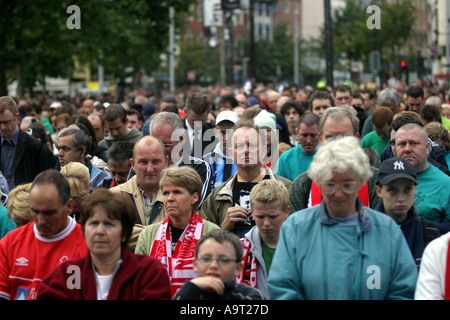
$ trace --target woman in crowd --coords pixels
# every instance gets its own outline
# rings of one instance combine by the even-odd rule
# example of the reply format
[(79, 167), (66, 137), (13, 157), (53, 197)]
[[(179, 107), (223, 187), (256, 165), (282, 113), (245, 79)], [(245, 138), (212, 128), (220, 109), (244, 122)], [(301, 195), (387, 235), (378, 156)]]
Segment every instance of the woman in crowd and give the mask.
[(7, 212), (8, 218), (12, 220), (15, 224), (17, 228), (22, 226), (33, 220), (30, 213), (30, 197), (29, 190), (30, 192), (31, 183), (27, 183), (18, 186), (11, 190), (8, 196), (7, 205)]
[(136, 219), (136, 213), (132, 203), (128, 196), (120, 194), (115, 194), (107, 189), (101, 188), (96, 190), (86, 199), (81, 208), (80, 223), (83, 229), (89, 254), (83, 258), (63, 262), (51, 273), (44, 279), (39, 289), (37, 299), (93, 300), (143, 300), (170, 299), (170, 284), (166, 269), (158, 260), (148, 256), (133, 254), (127, 247), (127, 243), (132, 233), (132, 229)]
[(139, 236), (135, 252), (141, 254), (149, 255), (155, 257), (159, 260), (166, 266), (171, 282), (172, 297), (178, 289), (183, 285), (185, 281), (197, 277), (196, 273), (193, 269), (193, 264), (195, 257), (195, 249), (198, 242), (203, 235), (214, 229), (218, 229), (218, 226), (206, 220), (202, 219), (197, 211), (203, 185), (201, 178), (195, 170), (187, 166), (167, 168), (160, 182), (160, 187), (163, 194), (164, 207), (169, 216), (164, 221), (147, 226)]
[(329, 141), (320, 147), (308, 171), (308, 176), (321, 188), (323, 199), (320, 204), (293, 214), (283, 223), (269, 276), (268, 283), (271, 299), (346, 300), (375, 299), (413, 299), (417, 276), (417, 269), (401, 230), (391, 218), (364, 206), (358, 198), (358, 191), (372, 174), (367, 157), (361, 147), (358, 139), (353, 136)]
[(65, 176), (69, 183), (71, 192), (71, 197), (73, 200), (73, 210), (71, 215), (77, 222), (80, 217), (81, 206), (82, 204), (90, 193), (91, 184), (89, 170), (86, 166), (81, 163), (77, 162), (71, 162), (61, 168), (60, 172)]

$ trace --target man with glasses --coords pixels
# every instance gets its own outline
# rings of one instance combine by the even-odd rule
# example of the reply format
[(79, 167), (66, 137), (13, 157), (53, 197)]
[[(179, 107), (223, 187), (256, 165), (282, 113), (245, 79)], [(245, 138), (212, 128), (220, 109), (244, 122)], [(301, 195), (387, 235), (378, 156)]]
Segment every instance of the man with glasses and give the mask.
[[(344, 107), (335, 107), (327, 109), (321, 117), (319, 123), (319, 143), (322, 145), (330, 140), (339, 139), (345, 136), (353, 136), (359, 139), (359, 120), (356, 115), (356, 113), (352, 108)], [(322, 200), (322, 194), (320, 189), (308, 176), (306, 171), (294, 179), (289, 189), (291, 213), (295, 212), (299, 210), (319, 204)], [(376, 190), (376, 177), (377, 168), (370, 167), (374, 174), (360, 189), (358, 195), (365, 206), (374, 208), (379, 200)]]
[(107, 153), (108, 165), (111, 174), (111, 178), (105, 180), (104, 188), (111, 188), (119, 185), (125, 183), (128, 179), (130, 173), (131, 165), (130, 160), (133, 156), (133, 152), (134, 144), (130, 142), (122, 141), (117, 141), (109, 148)]
[[(164, 111), (157, 114), (152, 120), (150, 124), (149, 131), (150, 135), (160, 139), (164, 145), (168, 158), (168, 167), (175, 166), (190, 166), (199, 174), (203, 182), (203, 188), (199, 206), (199, 208), (211, 191), (212, 187), (212, 173), (209, 164), (204, 160), (195, 156), (190, 155), (190, 144), (187, 138), (189, 134), (187, 129), (184, 128), (183, 122), (180, 116), (172, 112), (164, 112)], [(212, 151), (216, 144), (211, 144), (205, 149), (207, 153)], [(209, 137), (214, 136), (214, 130), (210, 129), (208, 132), (204, 132), (205, 136), (208, 135)]]
[(409, 161), (414, 167), (417, 173), (417, 180), (418, 184), (414, 202), (418, 215), (436, 224), (442, 234), (450, 231), (450, 177), (430, 163), (428, 159), (429, 149), (430, 144), (426, 130), (418, 124), (411, 123), (406, 124), (399, 128), (395, 134), (395, 143), (393, 149), (394, 155)]
[(44, 145), (37, 139), (29, 135), (25, 132), (19, 129), (20, 118), (17, 105), (14, 99), (8, 96), (4, 96), (0, 98), (0, 128), (1, 132), (0, 149), (0, 169), (7, 181), (10, 190), (14, 189), (15, 186), (33, 181), (37, 174), (45, 170), (50, 168), (50, 166)]
[(319, 144), (319, 123), (320, 117), (312, 113), (307, 113), (301, 117), (297, 125), (296, 134), (299, 140), (299, 145), (288, 150), (281, 155), (274, 170), (275, 173), (292, 181), (299, 175), (306, 171), (313, 159)]
[(109, 132), (109, 134), (102, 140), (97, 144), (101, 147), (107, 149), (115, 142), (120, 140), (135, 143), (141, 137), (141, 133), (138, 129), (134, 128), (129, 129), (126, 125), (127, 113), (124, 107), (118, 104), (113, 103), (108, 106), (105, 111), (103, 118), (105, 125)]

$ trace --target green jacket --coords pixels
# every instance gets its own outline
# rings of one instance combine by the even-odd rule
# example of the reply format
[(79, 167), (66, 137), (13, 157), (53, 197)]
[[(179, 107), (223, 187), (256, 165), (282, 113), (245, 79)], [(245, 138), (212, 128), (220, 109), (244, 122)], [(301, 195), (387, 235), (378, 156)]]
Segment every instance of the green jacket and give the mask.
[[(227, 213), (228, 208), (233, 207), (233, 187), (237, 179), (237, 171), (233, 176), (219, 186), (214, 189), (208, 197), (207, 197), (202, 205), (200, 215), (201, 213), (202, 218), (206, 219), (220, 226), (225, 218)], [(270, 168), (265, 166), (266, 174), (270, 176), (270, 179), (276, 179), (282, 181), (288, 190), (291, 183), (291, 181), (281, 176), (274, 174)]]
[[(308, 202), (311, 186), (312, 181), (307, 175), (307, 171), (301, 174), (294, 180), (289, 188), (289, 193), (291, 213), (307, 208)], [(370, 167), (373, 173), (372, 177), (368, 180), (369, 200), (369, 206), (374, 209), (379, 201), (379, 199), (376, 190), (376, 185), (377, 175), (378, 169), (374, 167)]]

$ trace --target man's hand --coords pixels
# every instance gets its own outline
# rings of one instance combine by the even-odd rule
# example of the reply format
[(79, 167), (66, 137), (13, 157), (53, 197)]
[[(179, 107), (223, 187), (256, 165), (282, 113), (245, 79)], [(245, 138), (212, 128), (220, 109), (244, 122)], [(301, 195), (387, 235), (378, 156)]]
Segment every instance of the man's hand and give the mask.
[(232, 207), (228, 208), (226, 216), (222, 223), (221, 228), (225, 230), (231, 231), (235, 228), (234, 227), (237, 222), (244, 222), (248, 219), (247, 218), (250, 213), (248, 209), (244, 207), (238, 206), (234, 206), (236, 207)]

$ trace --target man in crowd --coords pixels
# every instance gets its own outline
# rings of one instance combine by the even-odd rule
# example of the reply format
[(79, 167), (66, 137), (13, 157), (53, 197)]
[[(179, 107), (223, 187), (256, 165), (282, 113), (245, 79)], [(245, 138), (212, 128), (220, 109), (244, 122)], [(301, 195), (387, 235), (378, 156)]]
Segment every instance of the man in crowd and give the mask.
[(92, 191), (103, 186), (104, 180), (108, 178), (108, 174), (91, 163), (91, 162), (87, 157), (92, 145), (89, 137), (82, 129), (65, 128), (59, 134), (55, 143), (58, 150), (59, 164), (61, 168), (71, 162), (79, 162), (85, 165), (89, 169)]
[(222, 184), (213, 190), (204, 203), (201, 209), (201, 213), (203, 217), (221, 227), (222, 229), (231, 231), (236, 234), (241, 238), (256, 224), (251, 217), (250, 198), (250, 193), (252, 189), (256, 184), (265, 179), (275, 179), (281, 181), (288, 189), (291, 181), (283, 177), (276, 175), (266, 166), (262, 163), (262, 158), (266, 153), (266, 146), (261, 140), (264, 136), (251, 121), (239, 121), (234, 128), (234, 132), (232, 136), (229, 148), (229, 152), (237, 166), (238, 170), (227, 182)]
[(188, 139), (184, 147), (190, 150), (189, 154), (197, 158), (202, 158), (204, 154), (213, 150), (214, 147), (217, 142), (215, 138), (213, 129), (216, 124), (207, 122), (208, 113), (212, 110), (212, 102), (206, 93), (194, 92), (187, 97), (185, 104), (186, 116), (187, 116), (184, 125), (185, 129), (187, 129)]
[(126, 120), (127, 114), (125, 108), (118, 104), (112, 103), (106, 109), (103, 118), (106, 126), (110, 133), (102, 140), (97, 144), (107, 150), (114, 142), (121, 140), (128, 141), (134, 143), (141, 137), (141, 133), (138, 129), (134, 128), (129, 129), (126, 125)]
[(307, 113), (302, 116), (299, 121), (296, 130), (296, 134), (299, 140), (299, 145), (296, 146), (288, 150), (281, 155), (274, 170), (275, 173), (292, 181), (299, 175), (307, 170), (316, 152), (317, 147), (319, 143), (319, 123), (320, 117), (312, 113)]
[(228, 156), (228, 134), (231, 134), (233, 126), (239, 121), (239, 116), (231, 110), (226, 110), (219, 113), (216, 119), (216, 127), (214, 128), (216, 139), (219, 141), (213, 151), (205, 155), (203, 158), (206, 162), (210, 164), (212, 172), (212, 187), (214, 188), (226, 181), (237, 171), (237, 167), (233, 160)]
[(410, 123), (402, 126), (395, 134), (394, 155), (407, 160), (416, 168), (418, 184), (414, 202), (418, 215), (436, 224), (442, 234), (450, 230), (450, 177), (434, 166), (428, 161), (429, 145), (428, 135), (425, 129), (417, 124)]
[(331, 94), (327, 91), (323, 90), (315, 90), (311, 95), (309, 100), (311, 112), (315, 114), (320, 117), (322, 115), (325, 110), (333, 106), (334, 104), (333, 98)]
[(1, 132), (0, 149), (0, 169), (7, 181), (10, 191), (18, 185), (31, 182), (40, 172), (50, 168), (46, 150), (43, 144), (37, 139), (31, 136), (19, 129), (20, 118), (16, 103), (14, 99), (8, 96), (0, 97), (0, 128)]
[(70, 187), (66, 178), (56, 170), (50, 169), (39, 174), (32, 183), (30, 191), (30, 212), (33, 221), (20, 228), (10, 232), (0, 240), (0, 299), (16, 300), (35, 299), (41, 282), (57, 265), (67, 260), (85, 256), (88, 252), (81, 226), (69, 216), (72, 212), (74, 200), (70, 198)]
[(113, 192), (120, 192), (129, 195), (135, 205), (137, 213), (137, 217), (136, 225), (133, 231), (133, 235), (129, 243), (130, 247), (135, 246), (139, 234), (145, 226), (153, 223), (162, 221), (167, 217), (162, 200), (162, 194), (159, 188), (159, 182), (162, 176), (164, 170), (168, 165), (168, 158), (164, 146), (160, 140), (151, 136), (144, 136), (134, 144), (133, 155), (130, 161), (132, 167), (135, 175), (126, 182), (109, 189)]
[[(319, 144), (324, 144), (327, 140), (339, 138), (343, 136), (354, 136), (359, 138), (359, 121), (353, 109), (346, 107), (334, 107), (326, 110), (319, 121)], [(291, 213), (295, 212), (299, 210), (319, 204), (322, 200), (322, 195), (318, 187), (308, 176), (306, 171), (294, 179), (289, 189)], [(379, 200), (376, 190), (376, 176), (377, 168), (371, 167), (374, 174), (360, 190), (358, 195), (364, 205), (374, 208)]]
[[(199, 208), (206, 197), (211, 191), (212, 185), (211, 181), (212, 177), (211, 168), (207, 162), (200, 158), (190, 155), (189, 147), (186, 147), (187, 141), (187, 132), (179, 115), (172, 112), (159, 112), (152, 120), (150, 124), (149, 131), (150, 135), (160, 139), (164, 145), (168, 159), (168, 167), (185, 165), (190, 166), (195, 169), (202, 179), (203, 183), (203, 188)], [(206, 150), (215, 147), (213, 146), (209, 146)]]

